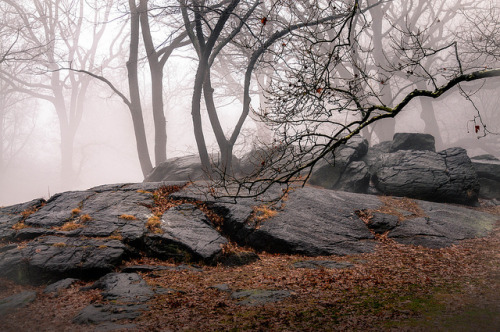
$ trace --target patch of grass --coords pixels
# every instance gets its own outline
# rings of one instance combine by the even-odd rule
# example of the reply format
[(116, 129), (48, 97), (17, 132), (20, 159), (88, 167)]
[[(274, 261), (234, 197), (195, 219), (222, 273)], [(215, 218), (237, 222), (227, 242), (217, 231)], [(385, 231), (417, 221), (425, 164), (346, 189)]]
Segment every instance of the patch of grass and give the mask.
[(51, 246), (56, 247), (65, 247), (67, 246), (66, 243), (60, 242), (56, 243), (55, 243)]
[(74, 208), (71, 212), (72, 215), (77, 215), (81, 213), (81, 209), (78, 208)]

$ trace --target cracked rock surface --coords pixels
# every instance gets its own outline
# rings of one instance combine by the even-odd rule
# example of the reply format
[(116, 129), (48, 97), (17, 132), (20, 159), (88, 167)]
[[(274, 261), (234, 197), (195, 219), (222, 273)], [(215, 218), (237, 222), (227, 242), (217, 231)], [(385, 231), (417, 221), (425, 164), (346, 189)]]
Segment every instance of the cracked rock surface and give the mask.
[[(448, 246), (464, 239), (485, 236), (491, 231), (498, 218), (492, 215), (462, 207), (416, 200), (412, 201), (422, 212), (416, 215), (399, 207), (396, 215), (383, 209), (385, 203), (377, 196), (306, 187), (294, 189), (267, 219), (255, 220), (256, 207), (266, 207), (265, 202), (255, 199), (239, 199), (236, 203), (203, 196), (188, 187), (170, 194), (172, 206), (159, 216), (157, 228), (153, 229), (147, 225), (156, 205), (153, 191), (160, 187), (184, 184), (176, 182), (106, 185), (79, 192), (68, 192), (55, 195), (47, 201), (37, 200), (0, 209), (0, 277), (6, 277), (22, 283), (38, 284), (57, 281), (64, 278), (95, 279), (114, 271), (131, 258), (143, 256), (165, 259), (232, 265), (248, 264), (259, 258), (256, 254), (251, 253), (235, 257), (223, 252), (222, 248), (230, 240), (260, 251), (311, 256), (328, 255), (347, 255), (373, 251), (378, 243), (374, 234), (384, 234), (400, 243), (436, 247)], [(220, 224), (214, 225), (197, 204), (201, 204), (220, 217)], [(460, 158), (461, 152), (454, 150), (446, 153), (449, 158)], [(269, 198), (282, 190), (278, 189), (269, 193)], [(418, 153), (434, 153), (429, 150)]]

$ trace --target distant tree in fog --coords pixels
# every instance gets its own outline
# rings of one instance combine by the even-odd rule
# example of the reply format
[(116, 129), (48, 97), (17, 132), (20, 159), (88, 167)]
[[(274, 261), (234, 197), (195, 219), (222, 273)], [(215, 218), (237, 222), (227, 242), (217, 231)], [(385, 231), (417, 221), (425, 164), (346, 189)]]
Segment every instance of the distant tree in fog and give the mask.
[[(31, 2), (21, 2), (13, 0), (4, 0), (1, 5), (2, 13), (18, 26), (18, 42), (27, 49), (42, 50), (36, 57), (16, 57), (11, 59), (17, 66), (4, 66), (0, 68), (0, 78), (8, 85), (10, 90), (49, 102), (53, 106), (59, 121), (62, 181), (67, 186), (75, 180), (73, 160), (75, 135), (83, 115), (87, 93), (90, 83), (90, 77), (73, 71), (58, 71), (62, 67), (72, 66), (92, 70), (106, 68), (117, 54), (112, 52), (113, 46), (108, 49), (112, 51), (104, 56), (98, 52), (98, 47), (103, 46), (102, 41), (107, 25), (101, 23), (108, 21), (113, 2), (89, 1), (79, 0), (75, 1), (65, 0), (39, 0)], [(3, 26), (12, 27), (2, 21)], [(11, 71), (15, 67), (17, 71)]]

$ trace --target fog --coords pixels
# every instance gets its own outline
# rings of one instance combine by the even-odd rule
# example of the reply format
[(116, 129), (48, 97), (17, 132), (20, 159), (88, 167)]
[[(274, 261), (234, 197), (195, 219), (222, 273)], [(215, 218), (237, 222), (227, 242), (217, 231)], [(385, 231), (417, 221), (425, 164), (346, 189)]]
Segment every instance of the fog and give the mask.
[[(83, 189), (110, 183), (142, 182), (145, 177), (138, 156), (137, 139), (131, 110), (122, 99), (106, 82), (72, 70), (83, 69), (107, 79), (128, 98), (129, 86), (126, 64), (129, 59), (130, 27), (129, 7), (118, 0), (110, 8), (109, 17), (105, 17), (101, 7), (98, 17), (87, 2), (62, 2), (72, 11), (84, 6), (86, 32), (77, 40), (71, 27), (77, 23), (68, 24), (67, 31), (59, 32), (51, 40), (42, 40), (43, 29), (36, 23), (36, 11), (29, 20), (32, 25), (30, 29), (20, 19), (22, 11), (34, 10), (29, 3), (5, 1), (0, 7), (3, 22), (0, 31), (0, 108), (1, 114), (0, 207), (41, 197), (48, 198), (58, 192)], [(425, 132), (439, 136), (438, 149), (459, 145), (467, 149), (470, 156), (488, 153), (500, 156), (500, 123), (498, 115), (500, 79), (494, 77), (479, 82), (465, 83), (432, 102), (435, 119), (432, 124), (424, 116), (422, 97), (412, 100), (396, 118), (392, 132)], [(244, 72), (252, 50), (264, 44), (259, 39), (271, 38), (273, 30), (287, 25), (279, 20), (293, 20), (296, 16), (286, 13), (258, 12), (260, 6), (248, 20), (246, 29), (259, 32), (239, 38), (237, 34), (225, 53), (221, 52), (211, 71), (218, 117), (228, 140), (237, 124), (244, 107)], [(175, 49), (163, 68), (163, 108), (167, 137), (166, 151), (169, 158), (198, 153), (193, 116), (193, 99), (196, 75), (200, 63), (197, 52), (185, 36), (185, 44)], [(280, 93), (293, 79), (310, 75), (297, 69), (292, 71), (284, 65), (298, 49), (291, 38), (275, 43), (287, 51), (267, 50), (254, 72), (250, 86), (250, 115), (245, 122), (231, 152), (238, 157), (249, 151), (259, 139), (256, 134), (262, 125), (254, 120), (260, 112), (266, 115), (287, 105)], [(138, 80), (148, 151), (154, 166), (157, 122), (153, 115), (152, 84), (145, 48), (148, 43), (139, 37)], [(384, 68), (389, 83), (385, 91), (377, 77), (377, 87), (372, 88), (368, 79), (364, 88), (382, 96), (389, 88), (393, 97), (387, 105), (394, 105), (421, 82), (427, 87), (432, 87), (432, 80), (424, 75), (415, 78), (393, 74), (387, 51), (379, 64), (374, 61), (377, 73), (365, 76), (373, 80)], [(154, 1), (149, 1), (151, 28), (156, 51), (171, 45), (184, 27), (178, 10), (157, 9)], [(444, 66), (454, 66), (453, 49), (447, 50), (445, 61), (437, 66), (425, 56), (417, 61), (422, 68), (428, 63), (428, 73), (435, 71), (436, 82), (441, 86), (459, 74)], [(470, 72), (479, 68), (494, 69), (498, 63), (498, 49), (483, 56), (470, 51), (464, 38), (465, 47), (459, 54), (467, 58)], [(66, 130), (74, 132), (71, 181), (63, 176), (61, 166), (61, 133)], [(220, 153), (220, 148), (209, 112), (202, 101), (201, 118), (208, 153)], [(449, 39), (447, 43), (457, 40), (458, 23), (482, 11), (470, 9), (467, 16), (456, 16), (439, 33)], [(92, 27), (102, 27), (109, 25), (97, 47), (92, 61), (78, 55), (93, 47)], [(363, 134), (369, 133), (370, 145), (383, 140), (382, 123), (364, 129)], [(310, 52), (296, 57), (298, 64), (307, 60), (317, 65), (319, 53)], [(83, 96), (72, 95), (72, 87), (82, 88), (86, 83), (89, 88)], [(435, 18), (422, 15), (416, 22), (429, 26)], [(338, 1), (337, 13), (342, 10), (350, 11), (349, 1)], [(344, 68), (338, 71), (340, 76), (350, 74), (354, 67), (339, 63)], [(50, 87), (56, 69), (60, 69), (60, 82)], [(371, 31), (360, 39), (373, 47)], [(305, 40), (318, 32), (307, 31), (296, 36)], [(375, 20), (377, 13), (374, 8), (366, 11), (366, 17)], [(317, 13), (311, 8), (311, 21), (322, 14), (324, 8), (318, 5), (322, 10)], [(399, 15), (404, 6), (394, 12), (385, 4), (388, 15)], [(368, 58), (373, 52), (360, 48), (359, 55)], [(252, 10), (247, 3), (236, 8), (242, 12)], [(65, 116), (57, 108), (58, 103), (66, 104)], [(310, 88), (315, 98), (324, 88)], [(61, 127), (61, 117), (68, 117), (67, 127)], [(52, 1), (42, 1), (45, 7), (56, 6)], [(372, 26), (360, 24), (360, 33)], [(281, 11), (294, 11), (281, 3)], [(385, 22), (381, 27), (389, 30), (392, 23)], [(221, 36), (229, 35), (233, 31), (228, 28)], [(40, 37), (38, 46), (34, 44), (35, 35)], [(73, 54), (68, 45), (80, 50)], [(451, 5), (440, 10), (456, 10)], [(78, 107), (79, 97), (82, 105), (81, 116)], [(217, 20), (217, 15), (211, 13), (210, 19)], [(496, 1), (487, 2), (493, 6), (499, 6)], [(394, 40), (388, 40), (385, 45), (393, 45)], [(357, 70), (371, 71), (368, 66)], [(383, 96), (376, 100), (386, 103)], [(328, 100), (332, 106), (338, 101)], [(267, 16), (272, 22), (266, 25)], [(435, 17), (447, 17), (438, 13)], [(286, 51), (290, 55), (285, 62)]]

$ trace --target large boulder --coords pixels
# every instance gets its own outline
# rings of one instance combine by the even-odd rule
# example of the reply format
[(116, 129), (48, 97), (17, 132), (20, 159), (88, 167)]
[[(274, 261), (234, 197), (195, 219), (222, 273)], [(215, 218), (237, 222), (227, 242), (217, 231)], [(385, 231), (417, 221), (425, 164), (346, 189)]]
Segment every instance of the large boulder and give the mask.
[[(332, 156), (319, 161), (315, 166), (309, 180), (309, 184), (323, 187), (323, 188), (340, 190), (352, 192), (363, 192), (367, 190), (369, 179), (365, 163), (359, 160), (364, 157), (368, 150), (368, 144), (367, 140), (359, 136), (355, 136), (345, 144), (339, 147)], [(354, 174), (356, 177), (351, 179)]]
[[(202, 166), (201, 161), (198, 155), (189, 155), (185, 156), (179, 157), (169, 159), (155, 167), (150, 174), (145, 177), (144, 182), (178, 181), (193, 181), (207, 179), (207, 175)], [(239, 160), (233, 155), (231, 172), (235, 173), (239, 171)], [(219, 165), (219, 157), (216, 155), (210, 155), (211, 160), (215, 165)]]
[(435, 151), (435, 140), (433, 136), (429, 134), (417, 133), (397, 133), (393, 135), (393, 140), (390, 147), (390, 152), (395, 152), (401, 150), (412, 150), (431, 151)]
[(172, 258), (181, 261), (190, 255), (195, 259), (201, 259), (205, 261), (210, 261), (222, 252), (222, 246), (228, 242), (213, 226), (202, 211), (191, 204), (185, 204), (169, 209), (163, 216), (161, 220), (160, 232), (153, 234), (149, 234), (145, 240), (147, 246), (147, 250), (157, 256), (165, 259)]
[(289, 195), (284, 208), (273, 217), (259, 224), (251, 223), (252, 205), (257, 205), (257, 202), (240, 201), (236, 204), (216, 204), (220, 212), (225, 214), (225, 231), (231, 234), (232, 238), (241, 244), (250, 246), (258, 250), (277, 253), (300, 254), (309, 256), (328, 255), (345, 255), (372, 251), (375, 245), (374, 236), (356, 214), (357, 210), (368, 208), (378, 209), (382, 204), (379, 199), (374, 196), (349, 193), (308, 187), (293, 190)]
[(198, 155), (189, 155), (185, 156), (179, 157), (169, 159), (155, 167), (150, 174), (145, 177), (144, 182), (176, 181), (192, 181), (206, 178), (206, 175), (202, 167), (200, 159)]
[(384, 194), (388, 195), (403, 196), (433, 201), (473, 205), (477, 204), (479, 188), (479, 183), (471, 162), (465, 150), (460, 148), (451, 148), (438, 153), (426, 150), (400, 150), (393, 153), (382, 154), (372, 179), (377, 189)]
[(479, 197), (487, 199), (495, 199), (500, 200), (500, 160), (492, 155), (482, 155), (471, 158), (472, 162), (474, 168), (477, 173), (479, 179), (480, 187)]

